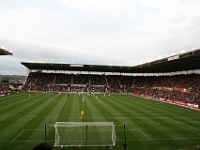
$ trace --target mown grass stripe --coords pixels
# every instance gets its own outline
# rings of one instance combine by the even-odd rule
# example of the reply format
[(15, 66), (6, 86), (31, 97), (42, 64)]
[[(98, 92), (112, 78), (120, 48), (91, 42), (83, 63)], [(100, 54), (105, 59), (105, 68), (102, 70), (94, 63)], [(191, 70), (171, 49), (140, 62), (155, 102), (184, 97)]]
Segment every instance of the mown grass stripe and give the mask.
[[(53, 118), (55, 119), (55, 122), (66, 122), (68, 117), (69, 117), (71, 105), (71, 99), (68, 95), (64, 94), (62, 94), (62, 97), (60, 101), (63, 103), (61, 103), (55, 108), (54, 109), (56, 112), (56, 109), (60, 110), (59, 114), (57, 111), (57, 114), (52, 111), (51, 114), (53, 114), (57, 117)], [(48, 131), (47, 137), (47, 141), (52, 141), (52, 145), (53, 144), (55, 135), (55, 131), (54, 126), (53, 128), (50, 124), (50, 129), (48, 129), (49, 133)]]
[[(170, 124), (170, 121), (169, 123), (167, 118), (163, 118), (165, 119), (158, 117), (160, 118), (156, 117), (159, 115), (157, 114), (154, 115), (153, 113), (152, 117), (148, 117), (150, 116), (147, 117), (152, 119), (148, 120), (149, 123), (154, 120), (155, 123), (156, 121), (156, 124), (154, 125), (158, 126), (157, 122), (163, 123), (158, 125), (162, 125), (164, 127), (161, 127), (165, 130), (162, 130), (166, 132), (170, 131), (172, 134), (170, 135), (175, 135), (180, 137), (178, 138), (182, 138), (182, 135), (180, 131), (179, 134), (176, 130), (175, 131), (173, 127), (172, 129), (172, 124)], [(123, 107), (127, 108), (130, 107), (126, 105)], [(121, 100), (120, 102), (122, 102)], [(161, 121), (158, 121), (159, 120)]]
[[(84, 115), (84, 119), (81, 120), (80, 118), (79, 122), (94, 122), (92, 115), (93, 114), (90, 114), (89, 110), (89, 106), (86, 104), (88, 100), (89, 100), (85, 94), (81, 94), (79, 98), (78, 96), (79, 100), (80, 111), (85, 111), (84, 112), (85, 116)], [(85, 101), (83, 102), (82, 100), (84, 95), (85, 97)], [(80, 112), (79, 113), (79, 119), (80, 117)]]
[[(93, 99), (91, 101), (95, 107), (101, 114), (101, 116), (95, 116), (95, 118), (102, 118), (104, 121), (109, 122), (114, 122), (116, 128), (116, 123), (117, 125), (118, 123), (117, 128), (121, 127), (122, 129), (122, 125), (118, 125), (121, 124), (118, 119), (115, 118), (115, 116), (111, 117), (113, 115), (101, 104), (104, 103), (104, 99), (101, 98), (104, 98), (99, 95), (97, 97), (97, 100), (95, 95), (95, 97), (93, 97)], [(120, 139), (119, 138), (116, 134), (116, 139)]]
[(0, 111), (1, 117), (7, 116), (10, 115), (10, 116), (17, 113), (17, 112), (22, 110), (20, 109), (24, 106), (29, 106), (26, 104), (30, 104), (31, 105), (33, 100), (36, 99), (37, 99), (42, 95), (36, 94), (38, 95), (34, 95), (31, 99), (26, 99), (25, 97), (25, 99), (22, 97), (18, 97), (15, 99), (14, 99), (7, 104), (0, 105), (1, 107)]
[[(94, 95), (89, 95), (91, 96), (87, 96), (87, 100), (85, 102), (86, 105), (90, 114), (91, 114), (91, 116), (94, 122), (106, 122), (106, 120), (96, 106), (93, 104), (95, 100), (93, 96)], [(103, 144), (104, 136), (103, 138), (101, 134), (96, 134), (95, 137), (97, 139), (90, 139), (93, 140), (98, 144)], [(97, 132), (99, 129), (99, 127), (96, 127)], [(110, 136), (111, 138), (111, 135), (107, 135)], [(90, 129), (90, 127), (87, 128)], [(101, 142), (99, 141), (100, 139), (101, 141)], [(98, 114), (98, 118), (97, 116)]]
[[(1, 127), (0, 135), (2, 135), (2, 131), (4, 130), (7, 131), (11, 131), (12, 129), (16, 129), (16, 126), (15, 125), (17, 120), (29, 120), (29, 118), (23, 119), (23, 116), (26, 116), (30, 111), (34, 110), (43, 103), (43, 100), (38, 98), (39, 99), (33, 100), (30, 102), (23, 104), (25, 105), (20, 106), (16, 109), (16, 113), (11, 113), (11, 115), (7, 117), (7, 118), (2, 121), (1, 120), (0, 129)], [(20, 118), (18, 117), (14, 117), (17, 116), (21, 116)], [(15, 109), (12, 111), (15, 112)], [(33, 115), (35, 115), (34, 113)]]
[[(116, 106), (116, 105), (114, 106), (111, 104), (116, 103), (109, 98), (108, 100), (108, 97), (105, 97), (101, 95), (100, 98), (102, 99), (102, 103), (100, 103), (104, 108), (105, 109), (112, 114), (113, 118), (110, 118), (111, 122), (116, 122), (115, 120), (121, 124), (117, 124), (115, 125), (120, 125), (122, 126), (117, 126), (116, 128), (117, 140), (123, 140), (123, 138), (125, 138), (118, 135), (123, 135), (123, 125), (126, 124), (127, 130), (128, 131), (128, 128), (129, 130), (131, 126), (132, 127), (135, 129), (139, 129), (138, 128), (135, 123), (131, 121), (128, 117), (126, 117), (120, 112), (118, 108), (121, 106)], [(138, 140), (138, 138), (139, 137), (135, 136), (134, 131), (130, 131), (130, 132), (127, 132), (127, 136), (126, 134), (128, 140), (129, 139), (133, 139), (137, 140), (138, 145), (139, 144), (143, 144)], [(116, 118), (113, 116), (120, 116), (120, 118)], [(119, 146), (118, 144), (120, 143), (117, 143), (117, 146)]]
[(92, 94), (91, 96), (87, 96), (86, 106), (87, 106), (92, 118), (93, 118), (94, 122), (105, 122), (106, 120), (99, 110), (98, 111), (98, 107), (97, 107), (93, 104), (95, 100), (93, 96), (92, 98)]
[[(55, 103), (49, 102), (48, 103), (48, 98), (47, 100), (45, 95), (45, 100), (42, 101), (41, 105), (47, 106), (45, 107), (41, 107), (39, 108), (34, 110), (35, 112), (35, 116), (31, 118), (28, 122), (19, 128), (18, 129), (15, 133), (16, 134), (14, 134), (7, 139), (10, 140), (14, 138), (12, 137), (15, 137), (17, 133), (21, 132), (24, 129), (33, 129), (29, 131), (29, 134), (23, 134), (19, 137), (25, 140), (23, 141), (26, 142), (26, 140), (28, 140), (31, 135), (37, 130), (38, 130), (37, 125), (38, 127), (38, 124), (42, 122), (48, 114), (52, 110), (55, 105)], [(38, 137), (38, 141), (36, 142), (42, 141), (44, 138), (45, 137), (41, 135), (43, 134), (37, 136), (40, 136)], [(54, 95), (50, 94), (48, 95), (52, 97), (51, 101), (52, 99), (52, 101), (57, 97)], [(14, 145), (16, 146), (19, 144), (16, 142), (14, 142)], [(45, 126), (41, 127), (41, 130), (43, 127)], [(26, 143), (24, 143), (25, 144), (26, 146)]]
[(8, 103), (13, 102), (13, 99), (18, 99), (26, 96), (28, 94), (26, 93), (21, 93), (19, 94), (15, 94), (4, 96), (0, 96), (0, 104), (10, 104)]
[[(54, 138), (54, 131), (52, 134), (53, 129), (53, 125), (54, 125), (61, 111), (64, 106), (65, 102), (65, 96), (63, 95), (58, 95), (60, 96), (57, 95), (54, 99), (49, 102), (54, 104), (54, 106), (50, 112), (46, 115), (44, 120), (39, 124), (37, 126), (35, 130), (41, 130), (39, 129), (43, 128), (42, 130), (44, 133), (44, 127), (46, 124), (47, 129), (47, 133), (46, 133), (48, 138), (46, 140)], [(33, 134), (29, 136), (28, 140), (34, 139), (32, 138), (37, 136), (36, 134), (38, 133), (31, 133)], [(45, 108), (48, 109), (50, 108)]]
[[(144, 123), (142, 124), (146, 124), (146, 126), (150, 128), (155, 130), (156, 132), (162, 134), (160, 135), (165, 135), (165, 138), (169, 139), (173, 137), (167, 134), (168, 132), (169, 131), (161, 130), (163, 131), (159, 130), (159, 127), (161, 128), (162, 125), (156, 122), (151, 119), (149, 119), (145, 121), (140, 120)], [(114, 101), (108, 101), (113, 104), (111, 105), (117, 108), (119, 112), (122, 112), (123, 110), (123, 114), (125, 114), (127, 115), (125, 116), (129, 116), (131, 114), (127, 114), (126, 113), (130, 113), (127, 111), (129, 109), (126, 107), (124, 107), (124, 110), (122, 106), (124, 101), (120, 101), (120, 104), (119, 104), (118, 105), (119, 101), (117, 101), (115, 97), (113, 97), (115, 98), (111, 97), (112, 100), (113, 98), (115, 103), (112, 102)], [(145, 132), (146, 133), (149, 135), (150, 135), (152, 134), (149, 134), (149, 133), (147, 129)], [(133, 121), (136, 123), (137, 123), (137, 121)], [(155, 126), (158, 127), (158, 129), (156, 128), (155, 127)], [(147, 112), (142, 112), (145, 113), (147, 114)], [(156, 138), (155, 135), (154, 138)], [(119, 105), (121, 106), (120, 108)], [(149, 118), (149, 113), (148, 116)], [(172, 132), (170, 129), (169, 130)], [(158, 139), (160, 138), (159, 136)], [(138, 126), (137, 128), (139, 128)]]
[[(1, 122), (0, 127), (0, 149), (8, 150), (13, 149), (21, 150), (24, 149), (31, 149), (33, 145), (44, 139), (44, 124), (48, 124), (47, 136), (47, 140), (53, 144), (54, 142), (54, 129), (51, 125), (56, 121), (68, 121), (68, 118), (78, 122), (83, 121), (86, 122), (103, 121), (114, 122), (116, 126), (117, 139), (117, 143), (114, 149), (123, 149), (122, 144), (124, 142), (123, 129), (123, 125), (126, 124), (127, 142), (128, 145), (127, 150), (137, 149), (138, 150), (155, 149), (159, 150), (164, 149), (192, 149), (194, 146), (199, 144), (200, 136), (199, 131), (200, 117), (200, 112), (187, 109), (156, 101), (141, 99), (133, 96), (113, 95), (104, 97), (103, 95), (98, 95), (98, 100), (94, 95), (86, 96), (86, 101), (82, 103), (82, 97), (77, 94), (73, 94), (68, 97), (66, 94), (52, 94), (32, 93), (31, 97), (33, 100), (27, 100), (29, 94), (23, 93), (12, 97), (13, 95), (3, 97), (3, 101), (0, 97), (0, 106), (3, 105), (1, 110), (2, 114), (0, 117)], [(81, 121), (80, 117), (80, 111), (85, 110), (85, 118)], [(102, 150), (102, 148), (93, 147), (89, 148), (88, 146), (88, 150)], [(83, 150), (84, 148), (80, 146), (79, 150)], [(6, 101), (6, 97), (10, 100)], [(48, 100), (50, 96), (52, 99)], [(57, 150), (61, 148), (54, 148)]]
[(78, 122), (81, 120), (77, 117), (80, 117), (80, 109), (79, 104), (78, 95), (73, 95), (75, 94), (69, 96), (73, 97), (71, 99), (72, 103), (71, 101), (71, 106), (69, 107), (71, 107), (68, 119), (66, 120), (69, 122)]

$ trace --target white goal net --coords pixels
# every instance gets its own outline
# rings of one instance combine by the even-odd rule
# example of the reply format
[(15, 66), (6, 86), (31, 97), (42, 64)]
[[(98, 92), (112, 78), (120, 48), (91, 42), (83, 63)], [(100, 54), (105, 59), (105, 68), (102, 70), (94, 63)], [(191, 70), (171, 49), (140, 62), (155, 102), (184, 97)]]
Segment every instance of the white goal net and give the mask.
[(55, 128), (55, 141), (54, 146), (114, 146), (116, 141), (116, 136), (114, 123), (112, 122), (56, 122), (54, 126)]

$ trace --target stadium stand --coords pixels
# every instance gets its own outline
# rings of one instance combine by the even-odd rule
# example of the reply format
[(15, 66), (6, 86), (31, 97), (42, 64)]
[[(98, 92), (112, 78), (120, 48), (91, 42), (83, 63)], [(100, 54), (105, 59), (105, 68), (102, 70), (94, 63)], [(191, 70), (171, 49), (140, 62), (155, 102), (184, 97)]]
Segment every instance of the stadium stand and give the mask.
[(38, 92), (42, 91), (59, 92), (87, 92), (87, 85), (91, 93), (95, 92), (96, 93), (105, 93), (106, 87), (105, 85), (109, 85), (111, 93), (116, 93), (120, 94), (129, 93), (136, 95), (145, 96), (147, 95), (155, 99), (160, 99), (160, 98), (172, 100), (178, 100), (178, 101), (194, 103), (198, 104), (200, 97), (199, 92), (200, 94), (200, 88), (198, 84), (200, 81), (200, 75), (196, 74), (183, 75), (171, 76), (147, 77), (142, 76), (138, 77), (134, 77), (118, 75), (85, 75), (81, 74), (77, 75), (73, 74), (67, 74), (45, 73), (37, 73), (31, 72), (22, 90), (38, 91)]
[(35, 63), (30, 63), (22, 62), (23, 65), (27, 67), (30, 71), (30, 73), (24, 85), (23, 90), (25, 91), (48, 92), (70, 92), (75, 93), (82, 92), (92, 94), (90, 93), (119, 94), (130, 94), (156, 100), (161, 100), (166, 101), (172, 103), (176, 103), (187, 106), (191, 105), (195, 107), (199, 107), (200, 101), (200, 87), (198, 83), (200, 83), (200, 50), (196, 50), (188, 53), (173, 56), (141, 65), (132, 67), (120, 66), (111, 66), (89, 65), (61, 64)]
[(20, 91), (22, 87), (24, 82), (25, 82), (26, 76), (16, 75), (0, 75), (0, 96), (10, 94), (8, 93), (12, 93), (12, 91)]

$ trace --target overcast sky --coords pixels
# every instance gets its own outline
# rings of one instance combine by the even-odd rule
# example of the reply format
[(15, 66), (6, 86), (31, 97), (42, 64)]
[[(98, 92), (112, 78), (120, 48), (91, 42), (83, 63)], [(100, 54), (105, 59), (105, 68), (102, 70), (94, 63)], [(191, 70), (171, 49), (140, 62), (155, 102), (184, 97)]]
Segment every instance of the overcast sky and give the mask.
[(5, 48), (13, 52), (14, 56), (0, 56), (0, 74), (14, 74), (27, 75), (27, 70), (20, 62), (39, 62), (80, 64), (111, 65), (133, 66), (160, 58), (170, 56), (179, 53), (184, 50), (189, 51), (200, 48), (200, 0), (0, 0), (0, 46)]

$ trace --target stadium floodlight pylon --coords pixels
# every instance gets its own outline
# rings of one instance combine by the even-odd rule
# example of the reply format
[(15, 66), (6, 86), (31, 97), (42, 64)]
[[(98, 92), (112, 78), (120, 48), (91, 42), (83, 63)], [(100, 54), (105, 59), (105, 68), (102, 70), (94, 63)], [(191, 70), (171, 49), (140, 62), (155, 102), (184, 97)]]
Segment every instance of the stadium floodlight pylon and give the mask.
[(55, 141), (54, 146), (67, 146), (65, 147), (74, 146), (80, 146), (78, 147), (85, 146), (115, 146), (116, 142), (116, 138), (115, 127), (113, 122), (56, 122), (54, 126), (55, 128)]

